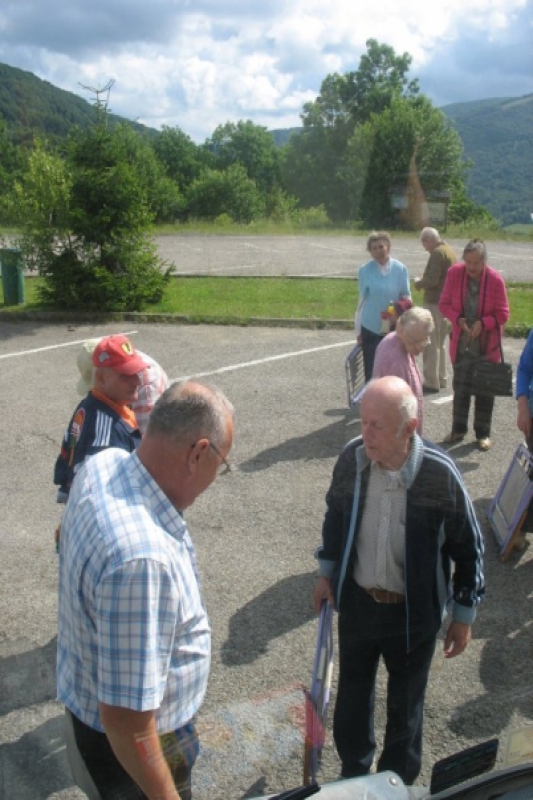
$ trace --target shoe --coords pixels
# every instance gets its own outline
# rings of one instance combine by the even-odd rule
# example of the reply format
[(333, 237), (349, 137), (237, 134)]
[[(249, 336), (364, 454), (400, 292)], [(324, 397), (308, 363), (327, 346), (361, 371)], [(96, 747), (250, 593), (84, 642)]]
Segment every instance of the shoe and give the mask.
[(440, 389), (439, 388), (435, 388), (424, 385), (423, 386), (423, 394), (426, 395), (430, 394), (439, 393)]
[(513, 543), (513, 550), (518, 552), (522, 552), (526, 549), (527, 545), (526, 533), (520, 533)]
[(443, 442), (446, 443), (456, 443), (462, 441), (464, 438), (465, 434), (464, 434), (452, 432), (450, 433), (444, 437)]
[(477, 442), (479, 449), (484, 452), (489, 450), (491, 446), (491, 441), (489, 437), (483, 437), (479, 439), (478, 438)]

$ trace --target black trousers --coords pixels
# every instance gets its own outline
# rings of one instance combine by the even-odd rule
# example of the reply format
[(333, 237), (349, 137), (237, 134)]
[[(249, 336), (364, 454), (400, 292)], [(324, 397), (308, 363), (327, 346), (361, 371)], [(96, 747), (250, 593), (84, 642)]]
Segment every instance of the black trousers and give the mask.
[(372, 377), (376, 349), (384, 337), (385, 336), (377, 334), (363, 327), (361, 329), (361, 341), (363, 353), (363, 357), (365, 377), (365, 381), (368, 382)]
[[(106, 735), (87, 726), (75, 716), (67, 711), (73, 732), (74, 742), (77, 752), (68, 754), (75, 778), (81, 774), (79, 769), (81, 765), (76, 763), (78, 756), (89, 778), (89, 789), (80, 781), (79, 786), (92, 798), (103, 800), (147, 800), (147, 797), (124, 769), (116, 757)], [(198, 742), (194, 725), (190, 725), (193, 741), (177, 741), (174, 734), (164, 735), (161, 739), (161, 746), (171, 771), (174, 782), (182, 800), (191, 800), (191, 771), (197, 751)]]
[(435, 650), (436, 636), (414, 632), (407, 652), (406, 615), (406, 604), (378, 604), (351, 579), (347, 578), (343, 587), (342, 608), (339, 618), (339, 683), (334, 716), (334, 739), (342, 764), (342, 777), (349, 778), (367, 774), (372, 764), (376, 747), (374, 727), (375, 684), (379, 658), (383, 658), (388, 674), (387, 699), (387, 718), (383, 750), (378, 761), (378, 771), (391, 770), (397, 773), (406, 784), (412, 784), (420, 772), (421, 761), (424, 699), (431, 662)]
[(455, 363), (453, 369), (453, 414), (452, 433), (466, 434), (468, 430), (468, 421), (471, 397), (474, 396), (474, 431), (477, 439), (489, 437), (491, 432), (491, 424), (494, 405), (494, 397), (484, 395), (473, 395), (472, 378), (474, 363), (458, 359)]

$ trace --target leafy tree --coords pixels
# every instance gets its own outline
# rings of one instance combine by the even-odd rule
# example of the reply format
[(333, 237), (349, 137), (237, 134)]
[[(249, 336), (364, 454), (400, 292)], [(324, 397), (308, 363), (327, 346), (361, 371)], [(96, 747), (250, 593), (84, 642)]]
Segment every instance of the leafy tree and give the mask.
[(139, 177), (140, 183), (146, 188), (148, 204), (156, 223), (167, 222), (173, 222), (184, 214), (185, 206), (185, 198), (180, 192), (178, 183), (167, 175), (165, 168), (156, 155), (155, 148), (147, 138), (137, 133), (129, 125), (119, 125), (116, 130), (116, 139), (122, 141), (130, 164), (134, 167)]
[(234, 222), (249, 223), (254, 219), (263, 215), (265, 211), (265, 199), (253, 180), (247, 176), (245, 168), (239, 164), (233, 164), (224, 171), (212, 170), (207, 170), (191, 185), (188, 196), (190, 214), (195, 217), (212, 220), (221, 215), (228, 215)]
[(38, 139), (33, 151), (29, 157), (27, 169), (20, 181), (15, 182), (9, 209), (10, 216), (21, 223), (22, 232), (18, 242), (24, 253), (27, 266), (45, 275), (59, 253), (70, 249), (72, 245), (69, 212), (72, 177), (64, 160), (58, 155), (47, 151), (46, 146)]
[(163, 165), (169, 178), (177, 183), (182, 192), (186, 191), (193, 181), (199, 177), (203, 170), (213, 164), (212, 154), (207, 150), (196, 145), (188, 135), (181, 131), (178, 127), (174, 128), (164, 126), (162, 130), (153, 141), (153, 148), (158, 159)]
[(39, 147), (33, 153), (28, 171), (17, 187), (17, 214), (23, 231), (20, 243), (28, 263), (39, 269), (45, 280), (41, 295), (43, 300), (59, 308), (91, 310), (140, 310), (148, 303), (159, 302), (170, 274), (161, 270), (162, 265), (149, 235), (152, 218), (147, 202), (148, 190), (131, 158), (128, 141), (119, 130), (108, 130), (105, 115), (101, 109), (96, 123), (91, 129), (74, 131), (70, 139), (67, 163)]
[(451, 189), (451, 198), (448, 210), (448, 222), (456, 224), (465, 224), (470, 225), (477, 224), (484, 228), (497, 230), (500, 227), (497, 221), (485, 207), (472, 201), (467, 195), (466, 187), (463, 181), (457, 181), (452, 184)]
[(365, 124), (372, 116), (382, 112), (398, 99), (415, 99), (418, 93), (418, 84), (416, 80), (409, 81), (408, 76), (411, 60), (410, 54), (397, 55), (390, 46), (378, 43), (375, 39), (368, 39), (367, 52), (361, 57), (358, 69), (344, 75), (330, 74), (323, 80), (320, 93), (315, 101), (304, 105), (302, 115), (304, 129), (301, 135), (292, 137), (286, 147), (282, 175), (286, 189), (297, 196), (304, 208), (324, 204), (331, 218), (337, 221), (354, 218), (354, 203), (361, 190), (354, 192), (353, 177), (353, 151), (351, 165), (346, 162), (348, 143), (357, 127)]
[(341, 75), (336, 73), (328, 75), (322, 83), (320, 93), (315, 101), (304, 105), (302, 116), (304, 127), (341, 128), (345, 134), (352, 130), (354, 125), (366, 122), (372, 114), (379, 113), (388, 107), (396, 99), (402, 97), (412, 98), (417, 96), (419, 89), (417, 80), (408, 80), (408, 74), (412, 60), (410, 54), (397, 55), (392, 47), (378, 43), (374, 38), (366, 41), (367, 51), (362, 56), (357, 70)]
[[(347, 146), (347, 162), (351, 169), (351, 180), (356, 188), (351, 194), (355, 198), (360, 193), (359, 216), (365, 224), (374, 226), (389, 225), (395, 219), (391, 201), (393, 192), (404, 196), (406, 205), (403, 224), (416, 228), (423, 222), (421, 204), (427, 194), (433, 191), (449, 190), (452, 185), (464, 186), (461, 140), (442, 112), (435, 108), (427, 98), (422, 96), (414, 100), (398, 98), (383, 112), (371, 116), (367, 122), (357, 130)], [(366, 177), (361, 191), (361, 174)]]
[(243, 166), (248, 177), (254, 181), (260, 190), (267, 194), (274, 190), (280, 183), (279, 160), (279, 152), (271, 135), (265, 127), (257, 125), (248, 120), (235, 123), (229, 122), (216, 128), (210, 140), (204, 145), (213, 152), (217, 169), (226, 169), (235, 164), (239, 164)]

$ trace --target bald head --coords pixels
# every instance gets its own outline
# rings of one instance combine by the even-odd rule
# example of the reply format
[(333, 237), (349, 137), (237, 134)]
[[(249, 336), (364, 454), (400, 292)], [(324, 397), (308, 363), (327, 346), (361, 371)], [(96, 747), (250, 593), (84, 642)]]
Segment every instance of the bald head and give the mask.
[(361, 427), (363, 439), (368, 457), (387, 470), (398, 470), (405, 463), (410, 451), (410, 442), (417, 425), (417, 400), (408, 384), (397, 376), (387, 376), (370, 382), (366, 389), (361, 402)]

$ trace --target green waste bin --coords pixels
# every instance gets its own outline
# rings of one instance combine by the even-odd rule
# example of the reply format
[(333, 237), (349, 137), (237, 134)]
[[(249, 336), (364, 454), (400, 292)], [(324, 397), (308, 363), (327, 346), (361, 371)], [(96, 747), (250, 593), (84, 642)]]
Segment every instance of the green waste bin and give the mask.
[(22, 252), (16, 248), (0, 248), (0, 262), (2, 277), (2, 283), (4, 298), (4, 305), (17, 305), (25, 303), (25, 288)]

